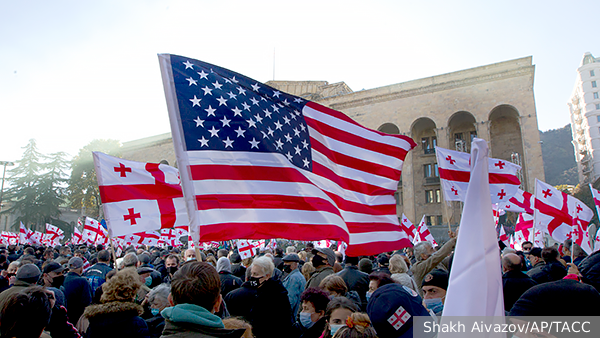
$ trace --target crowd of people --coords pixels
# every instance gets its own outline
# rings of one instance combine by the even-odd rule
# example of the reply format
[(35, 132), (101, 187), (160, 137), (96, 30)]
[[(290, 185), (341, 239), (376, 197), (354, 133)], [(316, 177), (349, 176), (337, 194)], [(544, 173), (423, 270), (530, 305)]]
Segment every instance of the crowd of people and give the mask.
[[(435, 249), (429, 242), (420, 242), (413, 247), (368, 257), (349, 257), (330, 248), (314, 247), (313, 243), (281, 241), (275, 250), (266, 249), (244, 260), (235, 247), (226, 242), (220, 248), (201, 250), (178, 247), (128, 247), (119, 258), (102, 246), (66, 245), (53, 248), (12, 245), (0, 248), (0, 337), (7, 337), (265, 337), (318, 338), (377, 337), (412, 337), (414, 316), (440, 316), (443, 311), (457, 234), (449, 231), (450, 240)], [(499, 250), (502, 260), (504, 302), (507, 315), (529, 316), (540, 315), (598, 315), (595, 305), (600, 299), (600, 252), (588, 256), (576, 245), (568, 241), (559, 247), (538, 248), (525, 241), (522, 252), (506, 248)]]

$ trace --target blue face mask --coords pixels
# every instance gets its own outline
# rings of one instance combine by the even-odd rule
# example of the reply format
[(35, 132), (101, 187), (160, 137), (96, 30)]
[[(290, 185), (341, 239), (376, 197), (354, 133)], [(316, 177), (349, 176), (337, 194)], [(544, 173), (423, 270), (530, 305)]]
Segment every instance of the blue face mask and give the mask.
[(443, 310), (443, 306), (442, 299), (440, 298), (435, 298), (431, 299), (423, 299), (424, 303), (427, 308), (435, 313), (437, 313)]
[(153, 316), (156, 316), (160, 314), (160, 310), (158, 309), (152, 308), (150, 309)]
[(152, 277), (149, 276), (145, 278), (145, 285), (149, 287), (152, 283)]
[(330, 324), (331, 330), (331, 334), (332, 336), (335, 335), (335, 334), (340, 328), (344, 326), (343, 324)]
[(369, 301), (372, 295), (372, 292), (366, 292), (366, 298), (367, 302)]
[(301, 325), (308, 329), (314, 325), (314, 322), (312, 322), (311, 315), (311, 313), (302, 312), (299, 314), (299, 318)]

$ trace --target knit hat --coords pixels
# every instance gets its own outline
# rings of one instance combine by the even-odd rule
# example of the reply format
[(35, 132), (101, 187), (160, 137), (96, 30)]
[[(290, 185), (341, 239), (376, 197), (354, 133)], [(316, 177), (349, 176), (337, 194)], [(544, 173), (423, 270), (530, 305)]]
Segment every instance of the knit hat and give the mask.
[(429, 316), (429, 312), (423, 307), (421, 297), (413, 290), (405, 286), (397, 284), (387, 284), (377, 289), (371, 297), (367, 306), (367, 313), (379, 337), (400, 338), (398, 337), (406, 338), (413, 337), (413, 316)]
[(39, 268), (34, 264), (25, 264), (19, 268), (16, 274), (16, 279), (24, 282), (32, 284), (37, 282), (41, 276), (41, 272)]
[(422, 286), (435, 286), (447, 291), (449, 280), (449, 275), (446, 271), (439, 269), (434, 269), (429, 273), (425, 275), (422, 282)]

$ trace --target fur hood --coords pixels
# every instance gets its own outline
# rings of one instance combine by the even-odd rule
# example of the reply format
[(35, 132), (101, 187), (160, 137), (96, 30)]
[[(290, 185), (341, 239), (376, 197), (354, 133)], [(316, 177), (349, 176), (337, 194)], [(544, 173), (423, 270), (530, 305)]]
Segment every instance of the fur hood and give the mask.
[(91, 318), (102, 315), (115, 314), (120, 314), (124, 315), (126, 314), (134, 316), (139, 316), (143, 314), (143, 309), (140, 305), (130, 302), (122, 302), (116, 301), (102, 304), (95, 305), (91, 305), (86, 308), (83, 315), (88, 318)]

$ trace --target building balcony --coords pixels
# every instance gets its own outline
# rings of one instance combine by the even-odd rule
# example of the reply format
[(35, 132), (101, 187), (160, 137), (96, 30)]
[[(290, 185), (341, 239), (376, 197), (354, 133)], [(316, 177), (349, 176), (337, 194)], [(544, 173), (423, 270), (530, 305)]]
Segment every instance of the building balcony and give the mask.
[(440, 178), (438, 177), (426, 177), (425, 180), (425, 185), (432, 185), (439, 184), (440, 182)]

